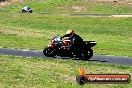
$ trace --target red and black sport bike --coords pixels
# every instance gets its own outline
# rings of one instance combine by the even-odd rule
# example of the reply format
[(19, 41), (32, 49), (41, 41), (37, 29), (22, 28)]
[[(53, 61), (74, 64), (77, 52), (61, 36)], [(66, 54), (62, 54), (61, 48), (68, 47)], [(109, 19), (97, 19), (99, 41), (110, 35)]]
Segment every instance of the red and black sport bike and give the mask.
[(85, 48), (81, 50), (83, 51), (81, 52), (79, 52), (77, 53), (81, 55), (81, 57), (77, 57), (78, 55), (74, 54), (69, 48), (70, 43), (71, 45), (71, 41), (67, 38), (66, 38), (62, 40), (60, 36), (55, 36), (51, 41), (51, 43), (47, 46), (49, 47), (46, 47), (43, 51), (44, 55), (48, 57), (53, 57), (58, 56), (65, 57), (69, 57), (73, 58), (74, 57), (78, 58), (82, 60), (87, 60), (91, 58), (93, 56), (93, 52), (92, 47), (96, 45), (96, 42), (94, 41), (84, 41), (85, 43), (85, 45), (81, 47)]

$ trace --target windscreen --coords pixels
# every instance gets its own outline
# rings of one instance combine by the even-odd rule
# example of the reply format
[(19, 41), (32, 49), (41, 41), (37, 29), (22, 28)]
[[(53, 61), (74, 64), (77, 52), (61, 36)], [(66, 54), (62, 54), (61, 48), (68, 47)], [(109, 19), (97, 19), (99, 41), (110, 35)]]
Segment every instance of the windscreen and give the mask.
[(55, 36), (53, 39), (53, 41), (57, 42), (60, 41), (61, 41), (61, 40), (60, 36)]

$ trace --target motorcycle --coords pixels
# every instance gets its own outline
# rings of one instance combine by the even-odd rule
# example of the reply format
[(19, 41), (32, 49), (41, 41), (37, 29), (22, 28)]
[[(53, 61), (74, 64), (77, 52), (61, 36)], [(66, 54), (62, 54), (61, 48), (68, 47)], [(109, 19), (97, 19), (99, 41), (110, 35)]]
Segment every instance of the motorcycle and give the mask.
[(32, 13), (32, 9), (28, 7), (29, 8), (24, 9), (26, 8), (22, 8), (22, 13), (26, 13), (27, 12)]
[[(57, 56), (66, 57), (75, 58), (73, 57), (81, 59), (82, 60), (87, 60), (89, 59), (93, 56), (93, 52), (92, 47), (96, 45), (96, 42), (94, 41), (85, 41), (84, 40), (85, 44), (83, 47), (82, 52), (79, 52), (75, 54), (76, 53), (73, 53), (70, 49), (69, 51), (69, 46), (71, 43), (71, 41), (67, 38), (66, 38), (62, 40), (60, 36), (55, 36), (51, 41), (51, 43), (47, 46), (49, 47), (47, 47), (43, 50), (43, 54), (48, 57), (53, 57)], [(81, 54), (81, 58), (80, 56), (78, 57), (77, 57), (78, 55), (76, 54)]]

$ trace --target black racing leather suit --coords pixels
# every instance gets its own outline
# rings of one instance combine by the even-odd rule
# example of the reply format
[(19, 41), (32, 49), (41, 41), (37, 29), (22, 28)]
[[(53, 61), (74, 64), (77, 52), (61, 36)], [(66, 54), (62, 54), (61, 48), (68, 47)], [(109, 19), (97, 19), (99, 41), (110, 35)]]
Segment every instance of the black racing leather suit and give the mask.
[(82, 38), (78, 35), (74, 33), (73, 35), (69, 35), (67, 34), (60, 38), (69, 37), (70, 41), (71, 39), (71, 45), (70, 43), (69, 50), (71, 51), (78, 57), (80, 57), (80, 55), (82, 51), (83, 47), (84, 49), (85, 43)]

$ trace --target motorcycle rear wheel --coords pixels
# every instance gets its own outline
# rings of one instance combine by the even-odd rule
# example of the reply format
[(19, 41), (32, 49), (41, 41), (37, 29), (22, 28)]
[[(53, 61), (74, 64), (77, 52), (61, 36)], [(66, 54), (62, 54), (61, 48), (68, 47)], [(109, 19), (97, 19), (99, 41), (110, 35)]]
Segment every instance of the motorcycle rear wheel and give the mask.
[(32, 13), (32, 9), (31, 11), (28, 12)]
[(91, 49), (86, 50), (88, 51), (84, 51), (83, 55), (84, 57), (80, 59), (85, 60), (89, 60), (93, 55), (93, 50)]

